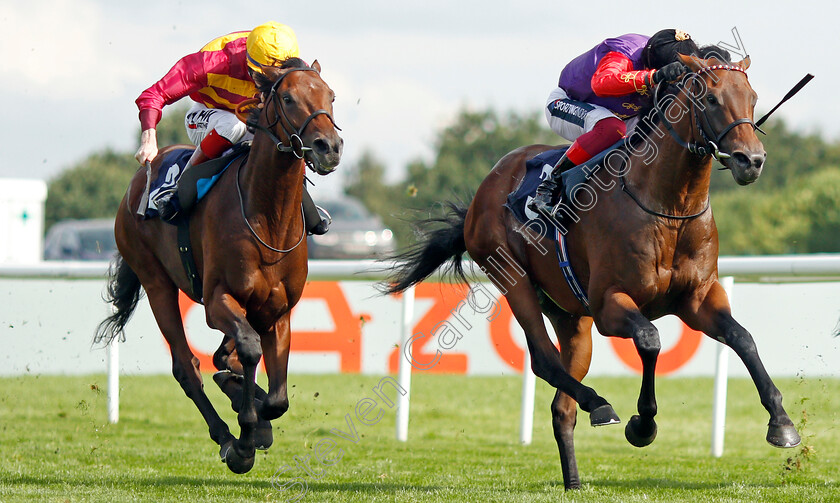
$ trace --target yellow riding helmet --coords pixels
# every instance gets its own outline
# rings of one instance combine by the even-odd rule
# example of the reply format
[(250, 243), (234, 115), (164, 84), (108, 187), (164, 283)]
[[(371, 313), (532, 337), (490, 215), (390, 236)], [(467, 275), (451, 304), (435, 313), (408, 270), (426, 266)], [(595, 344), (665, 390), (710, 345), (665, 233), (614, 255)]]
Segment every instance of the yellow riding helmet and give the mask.
[(246, 41), (247, 57), (247, 64), (253, 71), (259, 71), (264, 66), (278, 66), (288, 59), (299, 56), (299, 49), (295, 33), (289, 26), (272, 21), (256, 27), (249, 34)]

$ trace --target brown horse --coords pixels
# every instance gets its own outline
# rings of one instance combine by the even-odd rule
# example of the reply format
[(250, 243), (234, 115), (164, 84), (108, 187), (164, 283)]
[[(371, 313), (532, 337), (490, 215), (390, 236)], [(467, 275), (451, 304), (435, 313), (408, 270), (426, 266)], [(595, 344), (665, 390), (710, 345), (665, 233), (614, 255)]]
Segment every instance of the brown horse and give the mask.
[[(306, 235), (301, 206), (306, 164), (320, 174), (331, 173), (339, 162), (343, 146), (331, 114), (334, 93), (322, 79), (317, 61), (311, 67), (294, 58), (279, 68), (269, 68), (254, 78), (265, 105), (251, 112), (256, 132), (247, 160), (240, 157), (224, 172), (213, 189), (194, 209), (190, 217), (190, 239), (204, 294), (203, 300), (208, 325), (223, 332), (224, 339), (213, 360), (219, 371), (213, 378), (231, 400), (241, 428), (240, 439), (235, 439), (205, 394), (198, 363), (188, 346), (178, 304), (178, 289), (191, 293), (191, 284), (179, 257), (175, 227), (156, 219), (142, 219), (135, 212), (147, 182), (143, 169), (135, 175), (117, 212), (115, 228), (116, 240), (120, 254), (111, 270), (109, 295), (116, 312), (101, 324), (96, 339), (112, 340), (123, 330), (139, 299), (141, 286), (145, 290), (156, 321), (171, 349), (174, 377), (196, 405), (209, 427), (210, 437), (221, 446), (220, 455), (234, 473), (248, 472), (254, 464), (255, 448), (268, 448), (273, 441), (270, 421), (283, 415), (289, 407), (286, 385), (290, 340), (290, 312), (301, 297), (308, 271)], [(263, 355), (270, 388), (267, 393), (255, 384), (255, 371)], [(159, 169), (160, 154), (152, 168)]]
[[(536, 145), (520, 148), (503, 157), (481, 184), (468, 209), (453, 205), (452, 214), (434, 221), (445, 225), (427, 233), (426, 238), (397, 258), (401, 264), (387, 288), (394, 293), (423, 280), (440, 267), (448, 265), (466, 282), (461, 266), (462, 253), (467, 252), (505, 296), (525, 333), (534, 373), (557, 389), (551, 408), (566, 489), (580, 487), (573, 443), (577, 401), (595, 426), (620, 422), (607, 400), (579, 382), (588, 372), (591, 356), (591, 329), (593, 321), (601, 333), (633, 340), (644, 367), (637, 414), (628, 423), (624, 431), (629, 443), (642, 448), (656, 438), (654, 372), (660, 345), (659, 333), (650, 320), (674, 313), (690, 327), (730, 346), (744, 362), (770, 415), (767, 441), (778, 448), (798, 445), (800, 438), (782, 405), (782, 397), (761, 363), (751, 334), (733, 319), (727, 297), (717, 275), (718, 246), (717, 231), (709, 203), (709, 189), (713, 158), (720, 160), (741, 186), (757, 180), (767, 154), (756, 135), (752, 117), (757, 96), (747, 81), (748, 59), (733, 65), (716, 59), (682, 58), (692, 71), (680, 85), (657, 90), (652, 109), (625, 144), (590, 179), (575, 213), (558, 224), (571, 225), (566, 236), (567, 256), (583, 295), (578, 297), (564, 277), (550, 241), (531, 232), (537, 225), (521, 225), (505, 207), (506, 198), (523, 180), (526, 161), (553, 147)], [(560, 352), (551, 341), (542, 317), (548, 317), (560, 341)]]

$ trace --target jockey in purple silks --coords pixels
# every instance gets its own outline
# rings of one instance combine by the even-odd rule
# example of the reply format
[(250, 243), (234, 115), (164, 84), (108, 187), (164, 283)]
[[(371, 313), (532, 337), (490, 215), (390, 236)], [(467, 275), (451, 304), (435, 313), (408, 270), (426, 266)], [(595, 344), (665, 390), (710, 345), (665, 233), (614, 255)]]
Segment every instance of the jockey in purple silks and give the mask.
[(528, 204), (529, 209), (550, 218), (550, 208), (557, 191), (561, 173), (588, 160), (623, 138), (638, 120), (638, 112), (651, 102), (653, 85), (665, 81), (674, 81), (689, 69), (677, 59), (677, 54), (693, 55), (698, 53), (698, 47), (687, 33), (672, 29), (658, 31), (651, 37), (635, 34), (629, 34), (607, 39), (573, 60), (562, 70), (557, 88), (550, 93), (545, 111), (550, 128), (562, 137), (573, 142), (538, 188), (534, 198)]

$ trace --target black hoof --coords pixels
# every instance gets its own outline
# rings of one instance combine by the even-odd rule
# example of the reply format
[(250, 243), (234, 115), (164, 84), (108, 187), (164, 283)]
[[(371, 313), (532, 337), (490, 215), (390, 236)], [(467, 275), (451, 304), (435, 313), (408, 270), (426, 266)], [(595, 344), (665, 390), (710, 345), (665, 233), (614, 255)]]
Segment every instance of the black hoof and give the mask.
[(795, 447), (801, 443), (801, 438), (793, 425), (769, 425), (766, 441), (775, 447), (782, 448), (790, 448)]
[(593, 427), (617, 424), (621, 422), (611, 405), (607, 404), (598, 407), (590, 412), (590, 422)]
[(255, 431), (255, 448), (258, 450), (268, 450), (273, 443), (273, 433), (270, 421), (260, 420)]
[(657, 426), (653, 418), (646, 424), (639, 415), (633, 415), (627, 424), (625, 430), (625, 436), (629, 443), (636, 447), (644, 447), (651, 444), (657, 436)]
[(245, 457), (239, 456), (232, 442), (222, 447), (221, 454), (223, 460), (231, 471), (238, 474), (243, 474), (248, 472), (253, 468), (255, 460), (255, 456)]

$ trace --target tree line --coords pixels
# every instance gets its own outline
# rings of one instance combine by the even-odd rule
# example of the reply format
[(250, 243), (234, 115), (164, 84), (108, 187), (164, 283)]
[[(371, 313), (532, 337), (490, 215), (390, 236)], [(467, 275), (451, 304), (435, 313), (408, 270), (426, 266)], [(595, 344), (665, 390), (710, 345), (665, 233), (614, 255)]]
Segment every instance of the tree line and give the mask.
[[(763, 126), (768, 135), (760, 137), (769, 156), (762, 174), (756, 183), (746, 187), (738, 187), (728, 171), (714, 171), (711, 180), (712, 207), (719, 230), (721, 255), (840, 252), (840, 141), (825, 140), (817, 134), (805, 134), (792, 130), (783, 120), (774, 120)], [(502, 156), (520, 146), (535, 143), (557, 144), (562, 140), (548, 129), (539, 114), (498, 113), (492, 109), (477, 111), (463, 109), (452, 122), (437, 133), (433, 160), (417, 159), (409, 163), (401, 180), (388, 183), (386, 175), (389, 167), (371, 150), (365, 151), (358, 160), (344, 168), (344, 193), (358, 199), (393, 231), (401, 247), (410, 244), (414, 237), (411, 223), (440, 209), (442, 200), (469, 201), (479, 184)], [(66, 218), (91, 218), (113, 216), (137, 167), (132, 153), (104, 150), (91, 155), (49, 181), (46, 208), (46, 226)], [(158, 128), (159, 145), (189, 142), (183, 127), (183, 110), (175, 109), (165, 115)]]

